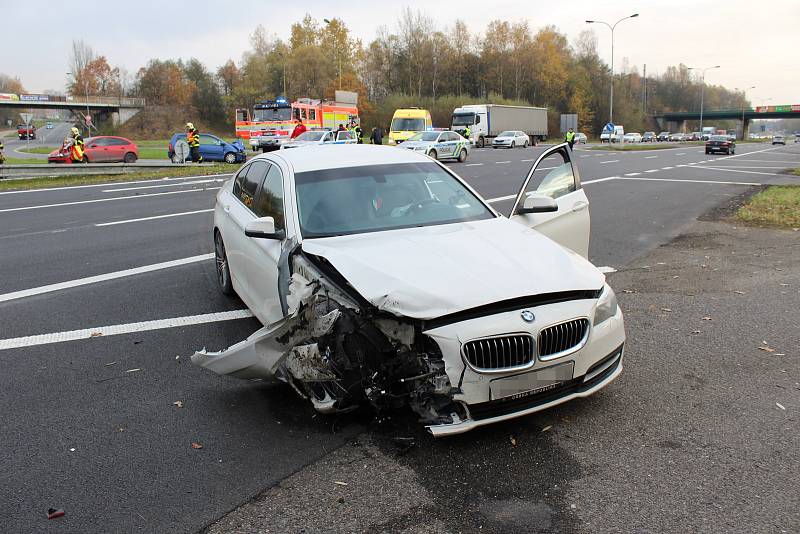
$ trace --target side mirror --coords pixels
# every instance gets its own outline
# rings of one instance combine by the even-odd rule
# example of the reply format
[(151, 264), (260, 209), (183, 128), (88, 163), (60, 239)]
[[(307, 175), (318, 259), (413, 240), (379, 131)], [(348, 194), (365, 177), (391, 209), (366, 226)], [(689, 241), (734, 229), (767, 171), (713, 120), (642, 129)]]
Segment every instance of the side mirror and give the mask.
[(285, 239), (285, 230), (280, 230), (276, 231), (275, 226), (275, 222), (273, 217), (261, 217), (248, 222), (245, 227), (245, 235), (248, 237), (281, 240)]
[(542, 213), (558, 211), (558, 206), (554, 198), (534, 194), (526, 196), (522, 207), (517, 209), (517, 214)]

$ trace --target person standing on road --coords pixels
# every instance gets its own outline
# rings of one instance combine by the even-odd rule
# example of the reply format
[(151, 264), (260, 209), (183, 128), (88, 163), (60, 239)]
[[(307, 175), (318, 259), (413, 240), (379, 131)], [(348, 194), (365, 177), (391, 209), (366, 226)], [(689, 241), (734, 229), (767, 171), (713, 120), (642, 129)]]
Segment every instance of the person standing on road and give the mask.
[(471, 130), (469, 126), (467, 125), (464, 132), (464, 136), (469, 142), (471, 135)]
[(574, 149), (573, 148), (575, 141), (575, 134), (573, 130), (573, 128), (569, 128), (568, 132), (565, 135), (565, 139), (564, 139), (569, 145), (570, 149)]
[(291, 139), (294, 139), (303, 133), (307, 131), (307, 127), (303, 124), (301, 119), (297, 119), (296, 124), (291, 134)]
[(336, 131), (346, 131), (346, 130), (343, 124), (340, 123), (338, 126), (338, 130)]
[(363, 135), (363, 131), (359, 124), (358, 124), (354, 121), (352, 122), (353, 126), (352, 131), (354, 136), (357, 141), (357, 144), (363, 144), (362, 135)]
[(199, 148), (200, 145), (199, 134), (193, 123), (190, 122), (186, 124), (187, 134), (186, 133), (187, 140), (190, 150), (190, 155), (192, 163), (202, 163), (203, 159), (200, 153)]
[(380, 127), (374, 127), (372, 130), (370, 139), (373, 145), (374, 144), (381, 145), (382, 143), (382, 128)]
[(72, 127), (70, 131), (71, 137), (70, 157), (72, 163), (80, 163), (84, 162), (84, 140), (77, 127)]

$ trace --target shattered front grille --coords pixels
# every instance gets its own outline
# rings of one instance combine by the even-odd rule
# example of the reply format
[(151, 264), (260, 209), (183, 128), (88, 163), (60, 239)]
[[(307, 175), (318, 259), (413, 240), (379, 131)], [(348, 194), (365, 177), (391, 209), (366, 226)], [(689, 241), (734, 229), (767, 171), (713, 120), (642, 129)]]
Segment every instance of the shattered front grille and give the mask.
[(548, 327), (539, 332), (538, 343), (539, 357), (543, 359), (573, 349), (584, 342), (589, 328), (589, 321), (584, 318), (569, 321)]
[(498, 370), (512, 368), (526, 365), (534, 361), (535, 355), (535, 349), (533, 337), (529, 335), (520, 334), (502, 336), (470, 341), (463, 346), (463, 354), (470, 365), (477, 370)]

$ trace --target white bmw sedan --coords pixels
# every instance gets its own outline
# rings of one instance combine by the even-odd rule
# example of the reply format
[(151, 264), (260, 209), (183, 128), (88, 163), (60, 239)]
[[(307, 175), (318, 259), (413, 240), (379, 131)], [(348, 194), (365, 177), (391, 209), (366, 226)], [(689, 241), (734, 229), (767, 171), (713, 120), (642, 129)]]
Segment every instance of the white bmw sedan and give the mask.
[(220, 374), (285, 382), (323, 413), (347, 412), (365, 403), (379, 410), (410, 407), (435, 436), (455, 434), (498, 421), (529, 414), (600, 390), (621, 374), (625, 336), (622, 312), (602, 273), (586, 260), (589, 238), (589, 204), (565, 143), (545, 151), (524, 178), (505, 215), (500, 213), (446, 166), (414, 151), (367, 145), (321, 146), (263, 154), (248, 162), (217, 194), (213, 232), (219, 285), (225, 294), (236, 292), (264, 326), (245, 340), (219, 353), (200, 351), (192, 357), (194, 363)]

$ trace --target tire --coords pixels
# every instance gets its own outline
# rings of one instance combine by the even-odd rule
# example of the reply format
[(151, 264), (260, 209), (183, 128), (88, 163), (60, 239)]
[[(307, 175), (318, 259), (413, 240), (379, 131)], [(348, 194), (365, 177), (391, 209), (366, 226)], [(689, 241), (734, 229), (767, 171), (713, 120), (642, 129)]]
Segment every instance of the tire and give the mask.
[(137, 161), (137, 157), (134, 153), (130, 152), (129, 152), (125, 154), (124, 158), (124, 162), (127, 163), (134, 163)]
[(225, 163), (232, 164), (236, 163), (236, 154), (232, 152), (229, 152), (225, 154), (224, 159)]
[(225, 248), (224, 242), (219, 231), (214, 231), (215, 257), (215, 264), (218, 284), (222, 293), (226, 295), (232, 295), (234, 292), (231, 280), (230, 271)]
[(512, 142), (510, 146), (511, 149), (514, 149), (515, 147), (515, 141), (512, 140)]
[(710, 152), (711, 151), (707, 150), (705, 152), (706, 155), (710, 154)]
[(529, 146), (529, 142), (526, 140), (523, 146), (523, 148), (527, 148)]
[(468, 155), (466, 149), (462, 148), (459, 153), (457, 159), (458, 162), (462, 163), (466, 161)]
[(730, 150), (730, 153), (731, 155), (735, 155), (735, 149), (731, 149), (733, 150)]
[(428, 153), (428, 156), (432, 158), (433, 159), (438, 160), (438, 154), (436, 150), (435, 149), (431, 149)]
[(262, 153), (267, 153), (268, 151), (266, 147), (262, 147), (261, 149)]
[(173, 154), (173, 155), (171, 158), (172, 163), (176, 164), (181, 162), (177, 154)]
[(482, 136), (480, 136), (476, 144), (477, 148), (484, 148), (485, 144), (485, 140), (484, 139)]

